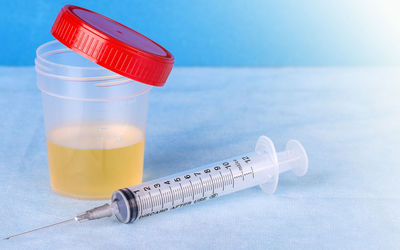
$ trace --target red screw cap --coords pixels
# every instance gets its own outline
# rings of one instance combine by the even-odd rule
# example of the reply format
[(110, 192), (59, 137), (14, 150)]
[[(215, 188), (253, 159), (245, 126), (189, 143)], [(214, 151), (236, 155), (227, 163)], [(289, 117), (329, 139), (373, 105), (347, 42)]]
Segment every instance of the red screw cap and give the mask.
[(117, 22), (99, 14), (83, 8), (71, 5), (66, 5), (60, 11), (52, 27), (51, 32), (54, 37), (63, 44), (79, 54), (101, 66), (121, 75), (140, 82), (154, 86), (163, 86), (165, 83), (172, 69), (174, 62), (174, 58), (172, 54), (161, 46), (143, 35)]

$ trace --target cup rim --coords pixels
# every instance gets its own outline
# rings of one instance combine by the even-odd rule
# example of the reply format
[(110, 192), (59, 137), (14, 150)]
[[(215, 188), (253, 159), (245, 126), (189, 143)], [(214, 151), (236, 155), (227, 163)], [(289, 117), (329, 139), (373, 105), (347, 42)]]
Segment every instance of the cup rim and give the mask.
[[(54, 62), (44, 58), (43, 55), (45, 53), (41, 53), (44, 48), (50, 45), (55, 44), (57, 44), (64, 45), (57, 40), (53, 40), (40, 45), (36, 50), (36, 58), (45, 63), (56, 66), (63, 67), (78, 69), (83, 69), (98, 70), (102, 70), (106, 69), (100, 66), (101, 65), (91, 66), (77, 66), (60, 63)], [(66, 52), (72, 52), (77, 53), (67, 47), (64, 48), (60, 50), (64, 50)], [(117, 75), (119, 76), (116, 72), (115, 75)]]
[[(145, 84), (123, 76), (104, 68), (99, 65), (91, 66), (76, 66), (57, 62), (47, 59), (48, 56), (54, 55), (60, 53), (77, 53), (67, 47), (63, 48), (63, 44), (56, 40), (52, 40), (43, 44), (36, 49), (35, 68), (36, 73), (47, 77), (60, 79), (64, 81), (88, 84), (96, 86), (96, 87), (105, 88), (122, 85), (131, 84), (139, 84), (141, 89), (137, 92), (130, 94), (126, 93), (126, 95), (116, 97), (104, 98), (94, 98), (76, 97), (60, 95), (59, 93), (54, 93), (43, 86), (38, 81), (38, 87), (43, 93), (60, 98), (74, 100), (97, 101), (109, 101), (130, 98), (142, 95), (151, 90), (153, 86)], [(86, 71), (86, 70), (95, 76), (87, 76), (71, 75), (53, 72), (53, 67), (55, 69), (59, 68), (74, 71)], [(46, 48), (52, 45), (61, 46), (61, 48), (50, 49), (47, 51), (42, 51)], [(96, 76), (96, 72), (100, 73)]]

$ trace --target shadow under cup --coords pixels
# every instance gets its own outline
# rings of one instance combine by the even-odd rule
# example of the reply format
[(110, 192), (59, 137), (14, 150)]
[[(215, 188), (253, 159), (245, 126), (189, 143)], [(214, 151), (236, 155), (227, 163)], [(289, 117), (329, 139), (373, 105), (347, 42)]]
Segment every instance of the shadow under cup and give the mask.
[(149, 92), (152, 87), (119, 75), (100, 66), (88, 60), (55, 40), (38, 47), (35, 61), (37, 76), (37, 84), (42, 93), (51, 187), (57, 193), (81, 199), (107, 199), (111, 197), (112, 192), (118, 189), (138, 184), (142, 182), (146, 122)]

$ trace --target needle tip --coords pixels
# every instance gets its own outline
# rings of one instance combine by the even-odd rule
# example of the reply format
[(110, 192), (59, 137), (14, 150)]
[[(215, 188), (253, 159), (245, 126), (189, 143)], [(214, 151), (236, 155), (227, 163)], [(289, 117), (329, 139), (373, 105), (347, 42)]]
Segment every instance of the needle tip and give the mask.
[(68, 220), (63, 221), (53, 224), (38, 228), (32, 230), (17, 234), (4, 238), (2, 239), (5, 240), (9, 240), (11, 238), (26, 234), (37, 231), (51, 227), (65, 223), (70, 222), (76, 220), (73, 218)]

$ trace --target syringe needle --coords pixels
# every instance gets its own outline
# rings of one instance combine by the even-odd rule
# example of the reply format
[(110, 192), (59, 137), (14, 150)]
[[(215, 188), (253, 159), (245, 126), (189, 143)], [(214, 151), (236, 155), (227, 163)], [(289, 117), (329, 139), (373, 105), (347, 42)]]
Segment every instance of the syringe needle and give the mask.
[(26, 234), (40, 230), (44, 229), (58, 225), (65, 223), (70, 222), (75, 220), (75, 218), (74, 218), (67, 220), (63, 221), (53, 224), (45, 226), (28, 231), (21, 233), (17, 234), (4, 238), (4, 240), (8, 240), (8, 239), (12, 238)]
[(104, 205), (97, 207), (96, 207), (78, 215), (74, 218), (63, 221), (53, 224), (45, 226), (28, 231), (14, 235), (4, 238), (3, 239), (3, 240), (7, 240), (15, 237), (33, 232), (51, 227), (73, 221), (81, 222), (84, 221), (97, 219), (112, 216), (113, 212), (112, 211), (112, 206), (109, 204), (104, 204)]

